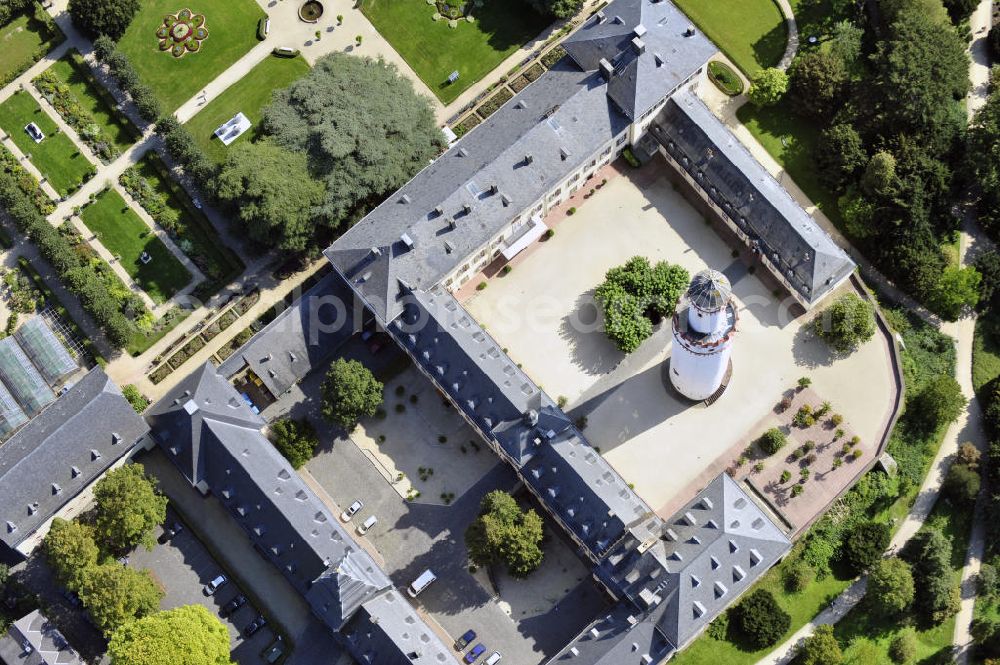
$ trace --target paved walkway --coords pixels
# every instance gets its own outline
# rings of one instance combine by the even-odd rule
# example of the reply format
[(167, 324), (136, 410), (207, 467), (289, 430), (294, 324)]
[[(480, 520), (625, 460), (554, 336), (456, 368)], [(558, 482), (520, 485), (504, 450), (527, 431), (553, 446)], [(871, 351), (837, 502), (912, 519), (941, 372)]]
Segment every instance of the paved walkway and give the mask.
[(972, 85), (967, 100), (967, 109), (970, 119), (973, 115), (986, 101), (990, 67), (989, 51), (987, 43), (987, 34), (991, 25), (993, 0), (982, 0), (970, 18), (970, 31), (973, 35), (973, 40), (969, 50), (971, 62), (970, 67), (970, 80)]
[(788, 37), (785, 51), (782, 58), (777, 67), (783, 71), (788, 69), (797, 52), (799, 41), (799, 35), (797, 23), (793, 10), (788, 0), (776, 0), (777, 3), (785, 19), (788, 32)]

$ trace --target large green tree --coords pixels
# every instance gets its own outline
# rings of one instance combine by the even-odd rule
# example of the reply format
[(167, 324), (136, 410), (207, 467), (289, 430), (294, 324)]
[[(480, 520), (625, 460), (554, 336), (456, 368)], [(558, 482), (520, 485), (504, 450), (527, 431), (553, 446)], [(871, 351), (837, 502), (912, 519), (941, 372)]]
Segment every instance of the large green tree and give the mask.
[(154, 542), (152, 533), (155, 526), (164, 522), (166, 515), (167, 498), (158, 492), (154, 481), (147, 476), (139, 464), (127, 464), (106, 474), (94, 487), (96, 510), (95, 528), (97, 539), (113, 552), (125, 552), (141, 544), (151, 549)]
[(861, 138), (857, 130), (847, 123), (839, 123), (821, 132), (819, 147), (816, 154), (816, 162), (825, 183), (835, 190), (841, 190), (868, 164), (868, 156)]
[(730, 610), (731, 618), (752, 650), (764, 649), (777, 643), (791, 626), (791, 617), (778, 604), (771, 592), (765, 589), (757, 589), (747, 595), (734, 607)]
[[(995, 240), (1000, 239), (1000, 91), (994, 90), (988, 97), (986, 102), (977, 112), (969, 129), (967, 143), (967, 162), (972, 181), (979, 195), (978, 207), (979, 221)], [(1000, 42), (1000, 24), (993, 29)]]
[(94, 538), (94, 533), (91, 527), (75, 521), (69, 521), (55, 517), (43, 542), (43, 551), (60, 584), (73, 591), (80, 589), (86, 571), (97, 564), (100, 552)]
[(789, 95), (796, 110), (802, 115), (820, 120), (832, 117), (843, 102), (844, 92), (849, 79), (846, 67), (842, 59), (828, 52), (816, 50), (797, 57), (789, 68)]
[(751, 102), (758, 107), (765, 107), (774, 105), (782, 98), (789, 88), (789, 78), (785, 72), (776, 68), (768, 68), (756, 72), (751, 78), (751, 84), (747, 94)]
[(951, 542), (939, 529), (929, 528), (917, 533), (907, 545), (903, 552), (903, 557), (911, 564), (914, 578), (920, 582), (916, 587), (914, 607), (920, 617), (925, 623), (938, 624), (956, 612), (958, 607), (958, 589), (954, 583), (951, 565)]
[(318, 444), (318, 438), (314, 428), (307, 420), (296, 420), (289, 418), (284, 418), (276, 421), (270, 425), (270, 438), (276, 447), (295, 469), (299, 468), (311, 459)]
[(800, 665), (840, 665), (843, 661), (843, 654), (836, 638), (833, 633), (833, 627), (829, 625), (819, 625), (814, 633), (803, 641), (796, 662)]
[(216, 616), (200, 605), (186, 605), (169, 610), (157, 612), (126, 624), (114, 632), (108, 645), (108, 654), (112, 665), (189, 665), (194, 662), (203, 665), (231, 665), (229, 636), (225, 627)]
[(358, 361), (339, 358), (331, 365), (321, 389), (323, 399), (322, 410), (325, 417), (349, 432), (354, 429), (361, 417), (372, 417), (383, 402), (383, 384), (376, 379), (368, 368)]
[(913, 397), (907, 407), (907, 414), (909, 422), (925, 433), (930, 433), (954, 421), (959, 415), (967, 402), (957, 381), (952, 376), (942, 375), (932, 380), (922, 391)]
[(324, 185), (309, 176), (306, 152), (288, 150), (267, 140), (254, 143), (242, 143), (231, 149), (216, 179), (216, 194), (221, 200), (230, 204), (239, 220), (246, 226), (249, 236), (259, 243), (275, 247), (282, 250), (300, 252), (309, 248), (313, 244), (317, 224), (322, 224), (314, 210), (324, 202)]
[(442, 148), (442, 135), (436, 124), (429, 100), (416, 94), (410, 81), (400, 76), (395, 65), (384, 61), (340, 53), (335, 53), (319, 58), (308, 74), (274, 95), (274, 101), (263, 111), (262, 130), (279, 146), (293, 152), (305, 154), (310, 172), (327, 185), (325, 199), (315, 210), (316, 217), (332, 227), (351, 223), (422, 169)]
[(539, 515), (532, 509), (522, 510), (513, 497), (500, 490), (494, 490), (483, 497), (480, 514), (466, 530), (465, 540), (471, 560), (477, 565), (484, 566), (503, 562), (513, 577), (524, 577), (538, 568), (543, 558), (543, 552), (540, 546), (543, 536), (543, 524)]
[(853, 527), (845, 536), (841, 546), (841, 559), (853, 570), (858, 573), (868, 569), (879, 560), (889, 543), (891, 534), (887, 524), (880, 522), (862, 522)]
[(81, 600), (95, 624), (99, 628), (108, 636), (131, 620), (145, 616), (157, 610), (164, 593), (148, 570), (138, 571), (115, 562), (89, 568), (85, 575), (79, 592)]
[(871, 568), (868, 579), (868, 588), (866, 597), (875, 613), (883, 617), (890, 618), (897, 616), (909, 607), (913, 600), (915, 591), (913, 576), (909, 565), (901, 559), (894, 557), (877, 561)]
[(653, 321), (672, 314), (689, 280), (689, 274), (684, 268), (661, 261), (653, 266), (647, 257), (635, 256), (623, 265), (612, 268), (606, 273), (605, 280), (594, 292), (604, 314), (605, 332), (621, 351), (631, 354), (652, 332)]
[(105, 35), (116, 41), (122, 37), (141, 5), (140, 0), (69, 0), (68, 10), (76, 27), (92, 39)]
[(850, 352), (873, 337), (875, 333), (875, 320), (874, 305), (853, 293), (848, 293), (841, 296), (829, 307), (813, 320), (813, 330), (835, 350), (840, 353)]
[(583, 4), (583, 0), (528, 0), (530, 6), (543, 15), (550, 15), (559, 18), (569, 18), (578, 12)]

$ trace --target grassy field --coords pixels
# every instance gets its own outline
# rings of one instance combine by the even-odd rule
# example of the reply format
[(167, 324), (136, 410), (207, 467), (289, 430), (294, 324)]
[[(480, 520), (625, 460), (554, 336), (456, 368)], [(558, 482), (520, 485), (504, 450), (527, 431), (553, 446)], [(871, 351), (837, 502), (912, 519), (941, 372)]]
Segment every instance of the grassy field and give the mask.
[(74, 50), (55, 63), (50, 70), (65, 84), (84, 110), (88, 112), (102, 129), (105, 135), (122, 152), (132, 145), (139, 133), (125, 116), (114, 113), (110, 105), (111, 99), (108, 94), (92, 76), (78, 52)]
[(176, 232), (182, 244), (186, 241), (190, 243), (190, 250), (184, 248), (189, 257), (196, 263), (206, 276), (209, 282), (216, 282), (218, 286), (242, 272), (244, 265), (232, 250), (226, 247), (205, 215), (195, 208), (186, 194), (167, 178), (160, 166), (159, 157), (152, 151), (137, 165), (140, 174), (165, 201), (167, 206), (180, 212), (176, 225)]
[[(47, 43), (48, 36), (44, 27), (27, 14), (21, 14), (0, 28), (0, 82), (5, 81), (9, 77), (22, 70), (33, 61), (36, 53), (41, 50), (50, 48), (55, 44)], [(61, 33), (57, 32), (56, 38), (61, 41)]]
[[(155, 303), (162, 303), (185, 286), (191, 279), (190, 273), (170, 252), (160, 239), (150, 232), (145, 224), (116, 191), (109, 190), (98, 196), (94, 203), (85, 207), (80, 215), (84, 223), (110, 252), (119, 257), (123, 268), (140, 286)], [(149, 263), (143, 264), (139, 259), (144, 250), (153, 258)]]
[[(196, 95), (211, 81), (257, 44), (256, 33), (257, 23), (264, 13), (254, 0), (195, 0), (179, 3), (175, 0), (146, 0), (119, 43), (119, 47), (130, 59), (144, 81), (155, 90), (166, 111), (174, 111), (184, 102)], [(195, 14), (205, 14), (205, 26), (209, 33), (199, 52), (187, 54), (180, 58), (175, 58), (168, 53), (159, 50), (155, 33), (165, 14), (174, 13), (187, 6)]]
[(267, 58), (255, 67), (245, 76), (200, 110), (186, 125), (196, 141), (206, 154), (217, 161), (224, 161), (228, 149), (212, 134), (217, 127), (241, 111), (254, 123), (254, 127), (234, 142), (231, 147), (254, 136), (261, 117), (261, 111), (271, 100), (272, 92), (287, 86), (308, 71), (309, 67), (303, 58), (281, 58), (272, 56)]
[[(31, 155), (30, 161), (42, 174), (56, 191), (63, 195), (68, 193), (82, 182), (87, 174), (95, 171), (94, 167), (65, 134), (58, 133), (55, 123), (27, 92), (17, 92), (0, 105), (0, 128), (9, 134), (14, 143), (23, 153)], [(23, 128), (30, 122), (35, 122), (45, 135), (45, 140), (36, 144), (27, 134)]]
[[(446, 20), (433, 21), (434, 7), (420, 0), (366, 0), (362, 5), (362, 11), (380, 33), (399, 53), (441, 101), (446, 104), (452, 101), (471, 85), (481, 79), (521, 46), (539, 35), (549, 24), (551, 19), (537, 14), (520, 0), (507, 0), (503, 2), (485, 2), (475, 12), (475, 22), (460, 21), (456, 28), (450, 29)], [(446, 80), (452, 71), (460, 72), (459, 81), (449, 85)]]
[(1000, 321), (994, 313), (988, 312), (977, 319), (973, 345), (972, 378), (974, 389), (978, 392), (986, 383), (1000, 375)]
[(732, 0), (728, 2), (707, 2), (703, 0), (676, 0), (675, 4), (749, 77), (760, 69), (777, 65), (785, 51), (787, 39), (787, 26), (774, 0)]
[(822, 184), (813, 156), (820, 136), (817, 128), (791, 111), (789, 102), (782, 102), (773, 107), (759, 109), (751, 104), (744, 104), (737, 112), (738, 118), (776, 161), (781, 165), (792, 179), (830, 220), (844, 232), (844, 226), (837, 202), (837, 196)]

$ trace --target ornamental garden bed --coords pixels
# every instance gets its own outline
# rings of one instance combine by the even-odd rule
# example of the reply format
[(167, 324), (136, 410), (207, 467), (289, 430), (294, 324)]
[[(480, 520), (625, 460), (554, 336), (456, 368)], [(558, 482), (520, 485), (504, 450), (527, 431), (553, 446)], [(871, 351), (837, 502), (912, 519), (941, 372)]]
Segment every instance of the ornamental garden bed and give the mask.
[(723, 92), (728, 96), (736, 96), (742, 93), (744, 89), (743, 81), (733, 69), (724, 63), (719, 61), (711, 61), (708, 65), (708, 75), (711, 81)]
[(494, 113), (506, 102), (513, 98), (514, 94), (508, 88), (503, 87), (494, 95), (477, 109), (478, 115), (484, 120)]
[(0, 171), (12, 174), (16, 179), (18, 187), (26, 194), (31, 197), (33, 202), (42, 214), (48, 215), (55, 210), (55, 205), (41, 188), (37, 179), (21, 166), (17, 159), (4, 147), (0, 144)]

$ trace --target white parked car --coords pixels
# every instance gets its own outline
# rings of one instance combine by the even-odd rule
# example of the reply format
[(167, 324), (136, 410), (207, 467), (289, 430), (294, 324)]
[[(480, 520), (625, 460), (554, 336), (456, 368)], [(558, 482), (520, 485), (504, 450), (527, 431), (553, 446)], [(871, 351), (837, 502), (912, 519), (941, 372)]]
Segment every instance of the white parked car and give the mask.
[(203, 591), (206, 596), (212, 596), (224, 585), (228, 582), (228, 578), (224, 575), (219, 575), (204, 586)]
[(433, 572), (428, 568), (407, 588), (407, 593), (414, 599), (437, 579)]
[(358, 526), (356, 530), (359, 535), (365, 535), (377, 522), (376, 516), (372, 515), (367, 518), (362, 524)]
[(44, 133), (41, 130), (36, 123), (32, 122), (23, 127), (31, 139), (36, 143), (40, 143), (45, 137)]
[(502, 657), (501, 653), (495, 650), (492, 655), (484, 662), (484, 665), (495, 665), (501, 661)]
[(355, 500), (346, 510), (342, 512), (341, 516), (341, 520), (346, 523), (350, 521), (354, 515), (358, 513), (363, 507), (363, 503), (359, 500)]

